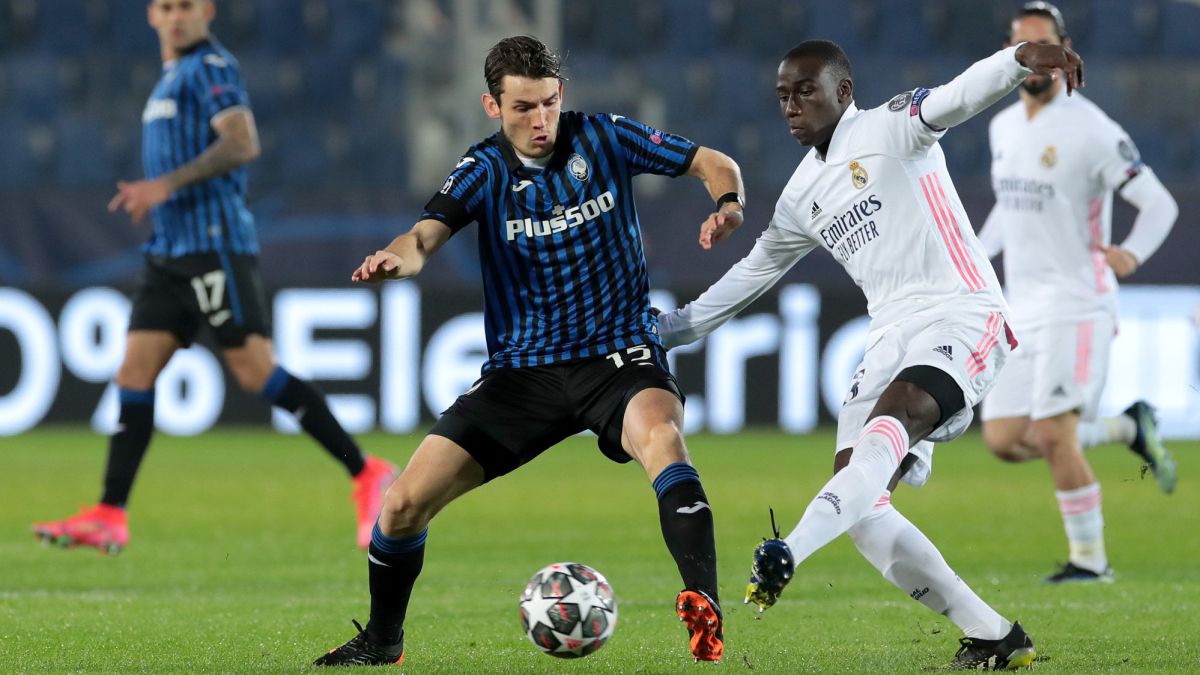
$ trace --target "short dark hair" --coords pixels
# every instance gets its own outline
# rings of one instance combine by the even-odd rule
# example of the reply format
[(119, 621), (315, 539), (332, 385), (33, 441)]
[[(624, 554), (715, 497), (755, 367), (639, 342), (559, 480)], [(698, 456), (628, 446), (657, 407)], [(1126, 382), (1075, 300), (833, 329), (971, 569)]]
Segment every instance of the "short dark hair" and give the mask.
[(821, 62), (823, 68), (828, 69), (838, 82), (844, 79), (852, 79), (852, 69), (849, 59), (841, 47), (832, 41), (819, 39), (811, 39), (800, 43), (794, 47), (785, 55), (784, 60), (807, 57), (816, 58)]
[(1029, 16), (1036, 16), (1048, 19), (1054, 24), (1059, 41), (1065, 41), (1068, 37), (1065, 21), (1061, 12), (1054, 4), (1040, 0), (1025, 3), (1014, 17), (1014, 21)]
[(539, 40), (531, 36), (516, 36), (503, 39), (490, 49), (485, 59), (484, 74), (490, 94), (498, 100), (502, 92), (501, 84), (504, 76), (508, 75), (538, 79), (553, 77), (563, 81), (560, 57)]

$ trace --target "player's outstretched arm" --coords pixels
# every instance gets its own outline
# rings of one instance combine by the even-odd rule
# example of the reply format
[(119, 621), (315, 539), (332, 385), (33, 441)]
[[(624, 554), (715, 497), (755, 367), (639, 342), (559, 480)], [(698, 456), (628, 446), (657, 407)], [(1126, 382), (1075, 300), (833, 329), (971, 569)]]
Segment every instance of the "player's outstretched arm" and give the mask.
[(750, 253), (726, 272), (721, 278), (695, 300), (680, 309), (658, 314), (660, 335), (667, 349), (697, 341), (739, 313), (774, 285), (798, 260), (816, 247), (817, 243), (804, 236), (780, 227), (778, 222), (773, 221), (757, 240)]
[(952, 127), (964, 122), (1001, 99), (1015, 88), (1031, 73), (1050, 74), (1065, 73), (1068, 93), (1084, 85), (1084, 67), (1082, 59), (1070, 49), (1059, 45), (1030, 43), (1026, 42), (1000, 51), (975, 63), (949, 83), (932, 90), (920, 105), (921, 120), (933, 127), (943, 129)]
[(197, 157), (170, 173), (155, 179), (129, 182), (121, 181), (117, 184), (118, 192), (109, 203), (108, 209), (111, 213), (121, 208), (131, 215), (133, 222), (138, 223), (150, 209), (168, 200), (172, 193), (183, 187), (221, 175), (258, 158), (261, 152), (254, 118), (249, 108), (239, 107), (228, 110), (213, 118), (212, 126), (218, 135), (216, 141)]
[(740, 168), (733, 159), (718, 151), (705, 147), (699, 147), (685, 175), (700, 178), (710, 195), (717, 204), (717, 210), (708, 216), (700, 228), (699, 243), (703, 249), (708, 250), (715, 244), (723, 240), (743, 223), (744, 189)]
[(395, 238), (385, 249), (379, 250), (365, 258), (352, 274), (352, 282), (378, 282), (390, 279), (400, 279), (412, 277), (419, 273), (431, 255), (441, 248), (452, 234), (450, 227), (437, 219), (425, 219), (417, 222), (410, 231)]

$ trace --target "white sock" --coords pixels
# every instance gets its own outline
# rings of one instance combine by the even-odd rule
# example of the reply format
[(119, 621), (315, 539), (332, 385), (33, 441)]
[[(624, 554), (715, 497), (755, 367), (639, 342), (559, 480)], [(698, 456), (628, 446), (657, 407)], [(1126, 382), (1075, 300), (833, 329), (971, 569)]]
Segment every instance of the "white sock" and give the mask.
[(1070, 548), (1069, 561), (1077, 566), (1099, 573), (1104, 572), (1108, 567), (1103, 534), (1103, 518), (1101, 508), (1101, 491), (1098, 482), (1081, 488), (1065, 491), (1056, 491)]
[(1082, 447), (1087, 449), (1101, 445), (1112, 443), (1130, 444), (1136, 436), (1137, 429), (1135, 421), (1127, 415), (1121, 414), (1111, 417), (1101, 418), (1088, 422), (1080, 422), (1078, 426), (1078, 437)]
[(879, 495), (884, 492), (889, 482), (909, 448), (907, 431), (895, 417), (881, 416), (868, 421), (854, 446), (849, 464), (828, 481), (808, 507), (795, 529), (787, 536), (786, 541), (797, 565), (851, 527), (870, 511)]
[(993, 640), (1003, 638), (1011, 629), (1011, 623), (980, 599), (971, 588), (956, 575), (930, 540), (890, 504), (890, 493), (885, 492), (874, 510), (847, 531), (859, 551), (885, 578), (907, 594), (936, 613), (944, 615), (962, 630), (966, 637)]

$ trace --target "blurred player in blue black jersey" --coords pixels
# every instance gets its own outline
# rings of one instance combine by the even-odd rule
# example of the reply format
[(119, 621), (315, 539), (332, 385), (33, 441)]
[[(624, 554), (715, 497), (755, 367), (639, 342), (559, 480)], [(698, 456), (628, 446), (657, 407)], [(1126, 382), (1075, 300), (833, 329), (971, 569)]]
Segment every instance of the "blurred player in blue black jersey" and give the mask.
[(87, 545), (115, 552), (129, 542), (125, 508), (136, 473), (152, 436), (155, 380), (177, 349), (189, 346), (204, 324), (208, 326), (241, 387), (296, 415), (303, 428), (341, 463), (354, 478), (360, 547), (367, 546), (384, 490), (394, 477), (395, 467), (379, 459), (365, 456), (333, 416), (320, 393), (276, 364), (270, 335), (268, 310), (257, 266), (258, 245), (252, 216), (245, 206), (247, 164), (260, 155), (255, 124), (236, 59), (208, 34), (215, 10), (212, 0), (152, 0), (147, 18), (159, 37), (164, 70), (142, 113), (145, 180), (120, 183), (108, 209), (126, 211), (137, 224), (150, 212), (154, 230), (144, 249), (147, 262), (134, 298), (124, 359), (116, 375), (120, 401), (119, 426), (111, 439), (101, 502), (66, 520), (35, 524), (34, 530), (41, 538), (69, 545)]
[(689, 630), (691, 654), (698, 660), (719, 661), (723, 652), (722, 620), (718, 603), (712, 512), (696, 470), (691, 466), (682, 433), (682, 395), (669, 369), (648, 298), (648, 280), (632, 186), (632, 176), (642, 173), (699, 177), (716, 203), (716, 209), (701, 226), (700, 243), (706, 250), (742, 223), (742, 184), (738, 165), (721, 153), (617, 115), (591, 115), (561, 111), (563, 90), (558, 57), (533, 37), (504, 38), (489, 51), (484, 70), (489, 92), (481, 97), (486, 114), (501, 123), (501, 131), (469, 148), (411, 230), (368, 257), (352, 275), (356, 282), (414, 277), (451, 236), (475, 221), (485, 293), (485, 321), (489, 358), (478, 381), (443, 413), (387, 494), (369, 549), (371, 620), (351, 641), (316, 660), (318, 665), (395, 664), (404, 658), (404, 619), (411, 590), (422, 566), (428, 524), (438, 511), (461, 495), (524, 464), (567, 437), (587, 429), (596, 432), (600, 451), (613, 461), (640, 463), (657, 494), (662, 532), (684, 582), (675, 607)]

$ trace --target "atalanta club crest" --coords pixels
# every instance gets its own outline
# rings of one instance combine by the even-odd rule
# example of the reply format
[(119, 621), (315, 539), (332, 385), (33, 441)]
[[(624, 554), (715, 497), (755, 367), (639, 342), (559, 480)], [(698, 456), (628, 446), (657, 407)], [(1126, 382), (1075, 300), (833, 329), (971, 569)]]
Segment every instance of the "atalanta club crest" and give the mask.
[(851, 173), (852, 183), (856, 189), (862, 189), (867, 185), (868, 179), (868, 175), (864, 168), (856, 161), (852, 161), (848, 167)]
[(573, 153), (569, 158), (567, 164), (568, 169), (573, 176), (578, 180), (582, 182), (588, 180), (590, 173), (589, 166), (582, 156), (577, 153)]

